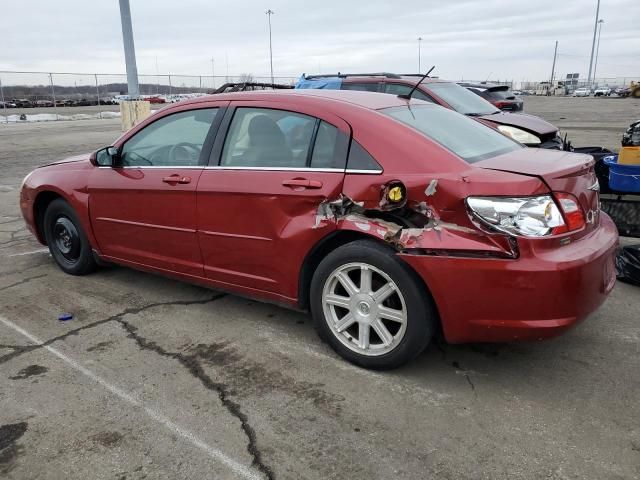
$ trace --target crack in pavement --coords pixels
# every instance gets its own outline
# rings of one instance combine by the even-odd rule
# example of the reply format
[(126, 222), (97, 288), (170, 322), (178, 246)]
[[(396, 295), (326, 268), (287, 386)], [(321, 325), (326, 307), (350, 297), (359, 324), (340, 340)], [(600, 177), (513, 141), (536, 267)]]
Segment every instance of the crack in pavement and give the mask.
[(42, 278), (47, 276), (47, 274), (40, 274), (42, 275), (37, 275), (30, 277), (25, 278), (19, 281), (9, 285), (2, 287), (0, 287), (0, 291), (3, 291), (16, 286), (24, 284), (36, 279)]
[(475, 386), (470, 377), (466, 372), (464, 372), (464, 376), (469, 384), (470, 385), (475, 397), (477, 398), (478, 396), (476, 391)]
[[(7, 245), (13, 242), (19, 242), (30, 238), (30, 235), (26, 228), (27, 227), (21, 227), (16, 230), (2, 231), (0, 233), (9, 233), (9, 239), (4, 241), (0, 242), (0, 245)], [(25, 235), (19, 235), (24, 234)]]
[(174, 359), (186, 368), (193, 377), (201, 381), (204, 387), (217, 393), (222, 405), (235, 417), (241, 422), (242, 429), (248, 439), (247, 450), (252, 458), (252, 465), (266, 476), (267, 480), (274, 480), (275, 476), (271, 468), (264, 463), (261, 453), (257, 446), (256, 435), (254, 430), (248, 422), (248, 417), (241, 409), (240, 405), (230, 399), (226, 384), (215, 382), (204, 372), (195, 355), (185, 355), (181, 353), (167, 351), (155, 343), (146, 339), (137, 333), (137, 328), (122, 318), (132, 313), (134, 315), (151, 308), (162, 306), (188, 305), (205, 304), (226, 296), (224, 292), (208, 298), (200, 300), (193, 300), (162, 302), (149, 304), (139, 307), (129, 307), (118, 313), (104, 319), (99, 320), (68, 331), (61, 335), (54, 337), (36, 345), (20, 346), (7, 346), (15, 351), (0, 357), (0, 365), (22, 354), (42, 348), (81, 332), (116, 320), (125, 330), (130, 338), (134, 339), (141, 349), (152, 351), (162, 356)]
[(444, 363), (453, 367), (458, 372), (462, 373), (466, 380), (470, 386), (475, 397), (475, 398), (479, 398), (476, 390), (475, 385), (471, 379), (467, 370), (461, 366), (458, 361), (454, 361), (450, 363), (447, 360), (447, 353), (444, 347), (439, 343), (439, 342), (435, 341), (433, 342), (436, 347), (442, 354), (442, 359)]
[(181, 305), (204, 304), (218, 299), (221, 296), (217, 294), (204, 300), (188, 300), (180, 301), (158, 302), (149, 304), (139, 307), (128, 307), (121, 312), (104, 319), (98, 320), (67, 331), (63, 334), (49, 339), (44, 342), (39, 344), (23, 346), (10, 353), (0, 357), (0, 365), (5, 363), (22, 354), (48, 346), (58, 341), (63, 340), (70, 336), (75, 335), (85, 330), (93, 328), (116, 320), (128, 314), (136, 314), (147, 309), (160, 306), (177, 305)]
[[(230, 414), (239, 420), (243, 431), (248, 439), (247, 450), (252, 457), (252, 466), (265, 475), (268, 480), (275, 480), (275, 475), (271, 467), (266, 464), (262, 458), (262, 454), (257, 445), (256, 435), (255, 431), (248, 421), (248, 416), (243, 412), (239, 404), (230, 399), (227, 385), (216, 381), (206, 374), (202, 366), (197, 359), (197, 355), (188, 355), (178, 352), (170, 352), (153, 341), (149, 340), (137, 333), (139, 329), (121, 317), (116, 320), (136, 343), (140, 349), (154, 352), (162, 356), (176, 360), (187, 369), (192, 376), (200, 381), (206, 389), (216, 392), (220, 401)], [(225, 295), (221, 294), (217, 299)]]
[(16, 275), (14, 274), (22, 273), (28, 270), (32, 270), (32, 269), (41, 267), (49, 264), (48, 260), (47, 262), (39, 262), (33, 265), (27, 266), (22, 268), (10, 270), (0, 271), (0, 275), (5, 276)]

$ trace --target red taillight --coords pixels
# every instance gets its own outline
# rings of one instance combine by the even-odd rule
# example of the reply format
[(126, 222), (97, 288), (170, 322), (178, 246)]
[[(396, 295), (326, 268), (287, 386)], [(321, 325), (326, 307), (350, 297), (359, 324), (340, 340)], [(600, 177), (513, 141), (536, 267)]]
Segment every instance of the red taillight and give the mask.
[(507, 107), (510, 104), (507, 102), (498, 101), (494, 103), (495, 106), (500, 109)]
[(555, 192), (554, 195), (559, 204), (562, 213), (565, 220), (565, 225), (556, 227), (552, 230), (553, 234), (559, 234), (582, 229), (586, 225), (584, 214), (580, 206), (576, 197), (570, 194), (566, 193)]

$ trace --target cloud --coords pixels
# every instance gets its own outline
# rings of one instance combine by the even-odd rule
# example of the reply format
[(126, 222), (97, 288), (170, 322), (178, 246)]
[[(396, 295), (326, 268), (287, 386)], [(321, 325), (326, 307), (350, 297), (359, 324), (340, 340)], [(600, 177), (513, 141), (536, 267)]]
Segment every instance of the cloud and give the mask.
[[(269, 71), (267, 18), (264, 11), (272, 8), (274, 67), (276, 76), (298, 76), (302, 73), (361, 71), (417, 71), (418, 57), (417, 37), (422, 36), (422, 69), (435, 63), (437, 74), (444, 78), (540, 80), (549, 76), (555, 40), (559, 41), (558, 73), (580, 72), (584, 78), (587, 74), (595, 13), (595, 2), (558, 2), (550, 0), (519, 2), (496, 0), (447, 2), (427, 0), (349, 2), (334, 0), (315, 2), (269, 1), (215, 2), (208, 0), (130, 0), (139, 73), (156, 74), (156, 62), (161, 73), (211, 75), (211, 58), (215, 59), (216, 75), (225, 75), (228, 66), (230, 74), (250, 73), (267, 76)], [(61, 3), (48, 0), (27, 0), (23, 2), (12, 2), (5, 9), (3, 32), (4, 49), (0, 61), (1, 70), (20, 70), (125, 73), (118, 4), (116, 0), (93, 2), (70, 0)], [(635, 0), (608, 0), (600, 10), (604, 19), (598, 71), (603, 76), (631, 76), (640, 74), (640, 37), (637, 26), (638, 10)], [(28, 18), (23, 11), (26, 4), (29, 10), (28, 21), (15, 21)]]

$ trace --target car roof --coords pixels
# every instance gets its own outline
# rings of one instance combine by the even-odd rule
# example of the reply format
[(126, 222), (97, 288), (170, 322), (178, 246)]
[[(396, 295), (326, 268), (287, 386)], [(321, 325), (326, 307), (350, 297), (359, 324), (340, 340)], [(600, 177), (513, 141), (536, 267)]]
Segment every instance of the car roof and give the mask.
[[(208, 95), (178, 103), (182, 105), (193, 105), (214, 100), (239, 101), (247, 100), (262, 101), (281, 101), (293, 104), (306, 105), (316, 104), (320, 101), (327, 101), (331, 103), (352, 105), (372, 110), (377, 110), (399, 106), (406, 106), (408, 101), (395, 95), (361, 91), (345, 90), (299, 89), (281, 91), (256, 91), (227, 93)], [(431, 103), (412, 98), (410, 104), (420, 104), (429, 105)]]

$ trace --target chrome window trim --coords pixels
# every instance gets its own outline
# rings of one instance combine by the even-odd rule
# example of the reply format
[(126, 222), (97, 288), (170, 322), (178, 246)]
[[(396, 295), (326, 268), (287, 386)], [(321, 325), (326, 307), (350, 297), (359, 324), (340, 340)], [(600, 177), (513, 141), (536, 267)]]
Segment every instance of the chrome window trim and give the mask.
[(288, 171), (317, 172), (329, 172), (340, 173), (344, 172), (344, 169), (332, 168), (322, 168), (300, 167), (263, 167), (241, 166), (208, 166), (204, 169), (219, 170), (243, 170), (266, 171)]
[(377, 175), (382, 174), (383, 170), (340, 169), (336, 168), (320, 168), (302, 167), (298, 168), (276, 167), (261, 167), (233, 166), (97, 166), (97, 168), (106, 169), (172, 169), (215, 170), (238, 170), (245, 171), (249, 170), (258, 171), (280, 171), (303, 172), (343, 173)]
[(98, 166), (98, 168), (122, 169), (204, 169), (204, 166), (149, 166), (151, 165), (145, 166), (132, 166), (129, 165), (125, 166)]
[(369, 174), (381, 174), (383, 170), (364, 170), (352, 169), (330, 168), (297, 167), (261, 167), (239, 166), (208, 166), (204, 169), (211, 170), (242, 170), (265, 171), (281, 171), (304, 172), (314, 172), (337, 173), (346, 173)]
[(378, 175), (383, 173), (383, 170), (375, 170), (355, 169), (346, 169), (346, 173), (357, 174), (369, 174)]

